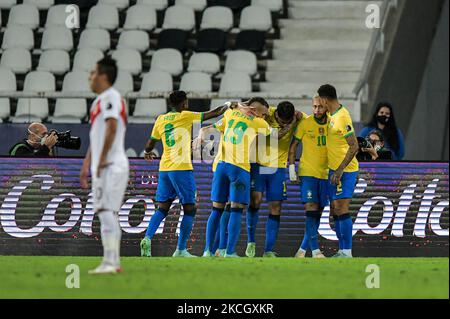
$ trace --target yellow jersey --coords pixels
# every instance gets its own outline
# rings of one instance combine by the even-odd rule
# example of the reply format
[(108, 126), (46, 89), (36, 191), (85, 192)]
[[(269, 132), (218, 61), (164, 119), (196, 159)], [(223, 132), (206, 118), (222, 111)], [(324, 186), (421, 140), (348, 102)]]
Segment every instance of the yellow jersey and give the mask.
[[(293, 128), (288, 132), (280, 139), (276, 136), (272, 135), (268, 136), (264, 139), (258, 138), (257, 143), (256, 152), (256, 162), (261, 165), (266, 167), (277, 168), (286, 168), (288, 159), (290, 146), (294, 132), (295, 132), (295, 127), (291, 127)], [(270, 107), (267, 116), (264, 118), (271, 128), (280, 129), (280, 126), (276, 119), (275, 115), (276, 107)]]
[[(221, 159), (222, 151), (222, 137), (224, 136), (221, 136), (221, 138), (218, 146), (218, 150), (213, 162), (212, 167), (212, 171), (215, 172), (218, 164)], [(222, 134), (224, 133), (225, 127), (223, 118), (214, 124), (213, 123), (213, 127), (219, 131)], [(228, 109), (227, 112), (229, 111)]]
[(246, 115), (237, 109), (231, 109), (226, 111), (222, 120), (215, 124), (216, 129), (221, 124), (224, 128), (224, 132), (221, 138), (220, 160), (227, 163), (237, 166), (249, 172), (250, 170), (251, 148), (257, 136), (260, 135), (266, 136), (270, 134), (270, 126), (264, 119), (253, 116)]
[[(344, 159), (349, 148), (346, 138), (354, 134), (355, 133), (351, 117), (348, 111), (345, 107), (342, 106), (332, 114), (329, 114), (328, 125), (328, 139), (327, 143), (328, 161), (328, 165), (330, 169), (335, 170), (338, 168)], [(359, 170), (359, 164), (355, 156), (348, 166), (344, 170), (344, 172), (355, 172)]]
[(191, 155), (192, 127), (194, 122), (201, 122), (203, 119), (203, 113), (187, 111), (180, 112), (171, 112), (158, 116), (153, 128), (151, 135), (151, 138), (155, 140), (162, 141), (163, 147), (163, 154), (161, 158), (159, 170), (162, 171), (170, 171), (193, 170)]
[(326, 121), (322, 124), (317, 121), (313, 114), (302, 118), (296, 129), (295, 136), (296, 139), (302, 142), (302, 153), (299, 166), (298, 175), (303, 176), (314, 177), (320, 179), (328, 179), (328, 169), (327, 146), (327, 134), (328, 122)]

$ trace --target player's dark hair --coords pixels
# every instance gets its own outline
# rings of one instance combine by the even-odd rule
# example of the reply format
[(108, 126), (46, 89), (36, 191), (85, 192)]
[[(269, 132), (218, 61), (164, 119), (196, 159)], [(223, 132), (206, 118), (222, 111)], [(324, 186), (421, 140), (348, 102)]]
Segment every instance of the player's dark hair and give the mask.
[(246, 104), (249, 105), (253, 104), (254, 103), (259, 103), (268, 108), (269, 108), (269, 104), (268, 103), (264, 98), (260, 97), (253, 97), (247, 101)]
[(278, 104), (276, 112), (277, 112), (278, 117), (284, 121), (288, 122), (292, 121), (295, 114), (295, 108), (293, 104), (291, 102), (287, 101), (283, 101)]
[(169, 101), (170, 107), (179, 111), (181, 110), (184, 104), (187, 99), (187, 95), (185, 91), (172, 91), (169, 97)]
[(395, 118), (392, 104), (384, 101), (377, 104), (376, 108), (371, 120), (367, 125), (371, 127), (378, 127), (378, 123), (377, 118), (379, 112), (381, 108), (386, 107), (390, 110), (390, 116), (389, 120), (386, 124), (382, 132), (384, 139), (390, 146), (393, 150), (397, 152), (399, 147), (398, 136), (398, 130)]
[(99, 74), (105, 74), (107, 77), (108, 81), (112, 86), (115, 82), (117, 77), (118, 70), (117, 65), (115, 60), (109, 57), (105, 57), (97, 62)]
[(323, 98), (327, 98), (330, 100), (337, 100), (337, 92), (334, 86), (333, 86), (329, 84), (321, 85), (317, 92), (319, 96)]

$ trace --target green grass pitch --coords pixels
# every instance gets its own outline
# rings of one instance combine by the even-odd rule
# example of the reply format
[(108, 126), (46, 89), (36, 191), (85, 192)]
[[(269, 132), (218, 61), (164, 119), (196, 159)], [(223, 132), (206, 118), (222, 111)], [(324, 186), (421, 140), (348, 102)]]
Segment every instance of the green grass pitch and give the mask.
[[(178, 258), (147, 258), (127, 257), (121, 258), (124, 272), (116, 275), (91, 276), (86, 273), (100, 262), (100, 257), (56, 257), (36, 256), (30, 257), (0, 256), (0, 298), (175, 298), (262, 298), (266, 299), (291, 298), (449, 298), (449, 265), (448, 258), (365, 258), (343, 259), (296, 259), (292, 258), (254, 259), (243, 258), (237, 259), (209, 258), (184, 259)], [(80, 288), (66, 288), (66, 266), (70, 264), (77, 264), (80, 270)], [(380, 274), (380, 288), (367, 289), (365, 282), (368, 275), (365, 268), (371, 264), (379, 265)]]

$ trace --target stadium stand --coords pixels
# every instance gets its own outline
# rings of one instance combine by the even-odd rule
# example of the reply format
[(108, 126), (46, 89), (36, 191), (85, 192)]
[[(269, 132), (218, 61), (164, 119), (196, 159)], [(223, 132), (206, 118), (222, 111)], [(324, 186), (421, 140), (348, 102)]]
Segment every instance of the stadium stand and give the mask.
[[(358, 29), (356, 22), (368, 1), (350, 1), (262, 0), (104, 0), (76, 2), (80, 15), (80, 28), (70, 30), (65, 25), (67, 16), (66, 7), (70, 0), (5, 0), (0, 3), (1, 68), (11, 70), (16, 78), (18, 92), (24, 90), (27, 73), (38, 71), (48, 72), (54, 77), (51, 81), (57, 92), (66, 92), (65, 77), (70, 72), (89, 72), (97, 60), (104, 56), (111, 56), (118, 60), (120, 73), (115, 86), (124, 94), (135, 93), (166, 92), (180, 87), (196, 93), (208, 88), (209, 93), (224, 94), (240, 94), (246, 97), (262, 92), (280, 96), (310, 96), (324, 78), (329, 79), (341, 90), (341, 95), (350, 96), (361, 68), (370, 36), (370, 31)], [(162, 107), (168, 103), (158, 100), (129, 98), (128, 103), (131, 117), (137, 110), (136, 118), (147, 114), (142, 107)], [(60, 107), (63, 100), (49, 98), (48, 112), (40, 119), (65, 119), (65, 107)], [(144, 83), (145, 76), (155, 71), (165, 71), (164, 87), (168, 90), (152, 90)], [(2, 117), (8, 121), (17, 121), (23, 110), (18, 110), (18, 98), (9, 98), (10, 114)], [(77, 113), (75, 117), (84, 121), (88, 118)], [(221, 97), (206, 102), (207, 108)], [(337, 50), (316, 50), (320, 46)], [(1, 76), (10, 78), (10, 73), (2, 72)], [(202, 83), (187, 83), (197, 78)], [(342, 41), (338, 43), (335, 39), (337, 34)], [(331, 8), (334, 16), (328, 16)]]

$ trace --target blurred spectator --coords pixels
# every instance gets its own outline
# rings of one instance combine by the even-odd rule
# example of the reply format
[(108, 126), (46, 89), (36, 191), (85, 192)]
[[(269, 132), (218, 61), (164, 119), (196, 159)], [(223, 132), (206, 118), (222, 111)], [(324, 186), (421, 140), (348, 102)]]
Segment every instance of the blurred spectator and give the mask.
[(368, 136), (371, 131), (378, 130), (382, 132), (382, 137), (384, 141), (384, 147), (392, 152), (392, 160), (402, 160), (405, 154), (405, 150), (404, 139), (402, 132), (397, 127), (394, 114), (392, 105), (387, 102), (382, 102), (377, 105), (375, 113), (373, 115), (372, 119), (360, 132), (359, 136), (364, 138)]
[(382, 133), (378, 130), (373, 130), (375, 131), (370, 132), (368, 136), (364, 139), (369, 143), (363, 143), (368, 147), (362, 147), (360, 151), (357, 155), (357, 158), (359, 161), (392, 160), (393, 156), (392, 152), (385, 148), (385, 144), (384, 142)]
[(53, 152), (52, 150), (58, 141), (58, 136), (57, 138), (56, 132), (49, 133), (46, 126), (40, 123), (33, 123), (27, 128), (28, 135), (27, 139), (22, 140), (11, 147), (9, 154), (13, 157), (42, 157), (53, 156)]

